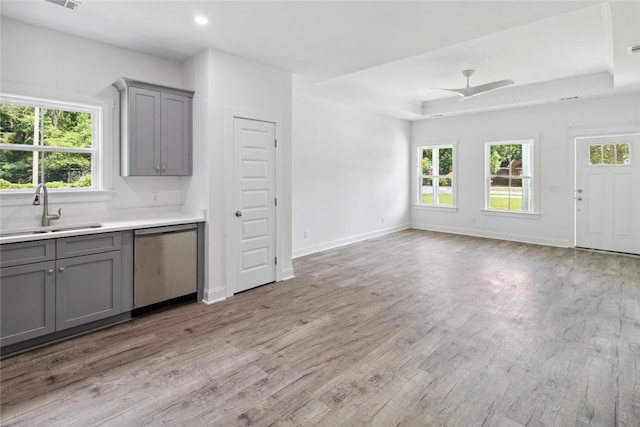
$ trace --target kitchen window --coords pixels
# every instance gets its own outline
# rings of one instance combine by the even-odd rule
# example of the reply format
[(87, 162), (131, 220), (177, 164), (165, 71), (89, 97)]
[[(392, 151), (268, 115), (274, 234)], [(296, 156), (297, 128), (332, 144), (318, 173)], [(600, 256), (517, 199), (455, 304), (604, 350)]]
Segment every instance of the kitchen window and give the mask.
[(83, 190), (101, 190), (100, 147), (102, 107), (43, 99), (2, 94), (0, 98), (0, 191), (4, 194), (34, 189), (38, 184), (44, 181), (49, 189)]
[(495, 211), (533, 213), (536, 201), (534, 195), (534, 140), (516, 140), (513, 141), (487, 142), (485, 148), (486, 189), (485, 194), (485, 209)]
[(444, 144), (442, 145), (422, 145), (417, 147), (419, 185), (418, 200), (418, 205), (427, 206), (450, 207), (454, 207), (456, 198), (455, 190), (456, 186), (455, 167), (455, 153), (454, 144)]

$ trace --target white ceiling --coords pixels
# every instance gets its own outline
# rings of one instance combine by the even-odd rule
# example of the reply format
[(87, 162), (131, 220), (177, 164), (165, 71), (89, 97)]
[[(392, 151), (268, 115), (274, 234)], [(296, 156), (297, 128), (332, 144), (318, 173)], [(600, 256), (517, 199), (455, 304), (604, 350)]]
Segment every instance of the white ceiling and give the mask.
[[(382, 113), (410, 120), (518, 105), (556, 101), (560, 98), (594, 96), (612, 92), (640, 89), (640, 55), (627, 56), (627, 46), (640, 43), (640, 1), (552, 1), (286, 1), (226, 1), (148, 0), (140, 1), (86, 0), (74, 11), (40, 0), (1, 0), (1, 15), (33, 24), (182, 61), (206, 48), (219, 49), (296, 74), (296, 89), (373, 109)], [(514, 80), (514, 85), (461, 102), (456, 95), (430, 88), (437, 87), (464, 87), (465, 81), (460, 71), (466, 68), (477, 70), (471, 78), (471, 86), (504, 79)], [(207, 16), (210, 24), (201, 28), (192, 22), (196, 13)]]

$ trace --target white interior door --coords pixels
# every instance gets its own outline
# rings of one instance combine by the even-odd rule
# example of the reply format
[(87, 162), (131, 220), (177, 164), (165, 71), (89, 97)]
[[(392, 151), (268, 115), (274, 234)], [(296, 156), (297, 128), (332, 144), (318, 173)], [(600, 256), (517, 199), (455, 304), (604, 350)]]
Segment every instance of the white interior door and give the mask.
[(640, 135), (624, 135), (593, 138), (576, 138), (576, 192), (575, 196), (576, 222), (576, 246), (611, 251), (640, 254)]
[(235, 211), (230, 214), (235, 215), (234, 290), (238, 292), (275, 281), (276, 277), (276, 236), (275, 223), (276, 219), (275, 174), (275, 123), (238, 118), (234, 118), (234, 197)]

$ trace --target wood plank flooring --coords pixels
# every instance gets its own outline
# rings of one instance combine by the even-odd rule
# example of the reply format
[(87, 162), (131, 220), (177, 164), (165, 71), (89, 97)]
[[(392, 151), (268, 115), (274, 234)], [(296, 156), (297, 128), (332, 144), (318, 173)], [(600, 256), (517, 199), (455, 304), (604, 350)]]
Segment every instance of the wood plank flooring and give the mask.
[(214, 305), (188, 304), (138, 318), (131, 322), (1, 361), (1, 424), (27, 426), (269, 426), (640, 426), (640, 258), (409, 230), (294, 260), (296, 279), (254, 289)]

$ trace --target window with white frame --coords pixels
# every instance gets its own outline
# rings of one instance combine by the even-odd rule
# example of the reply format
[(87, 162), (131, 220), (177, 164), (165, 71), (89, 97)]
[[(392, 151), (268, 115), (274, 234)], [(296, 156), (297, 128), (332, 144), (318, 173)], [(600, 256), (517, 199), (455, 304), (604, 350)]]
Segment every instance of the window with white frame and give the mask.
[(455, 177), (454, 173), (455, 159), (454, 143), (444, 145), (426, 145), (418, 147), (419, 173), (419, 187), (418, 204), (429, 206), (447, 206), (451, 207), (455, 205)]
[(42, 99), (0, 94), (0, 190), (4, 193), (31, 189), (43, 182), (51, 189), (81, 189), (100, 190), (99, 142), (101, 133), (101, 107)]
[(485, 208), (490, 210), (534, 213), (535, 202), (534, 193), (534, 140), (516, 140), (514, 141), (486, 142), (485, 150), (486, 188)]

